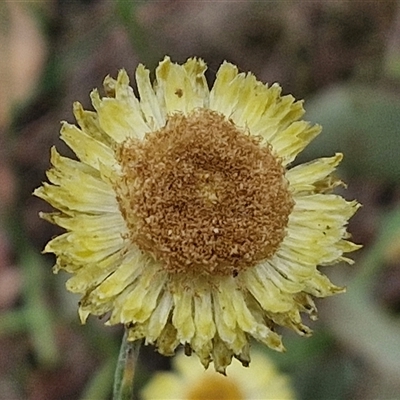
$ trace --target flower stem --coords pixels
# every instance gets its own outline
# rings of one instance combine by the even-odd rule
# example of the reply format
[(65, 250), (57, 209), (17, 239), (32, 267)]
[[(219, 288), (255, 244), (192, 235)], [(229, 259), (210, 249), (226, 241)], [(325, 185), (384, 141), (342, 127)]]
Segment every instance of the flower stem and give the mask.
[(133, 383), (136, 363), (141, 345), (142, 340), (128, 341), (128, 331), (126, 328), (122, 341), (115, 373), (113, 392), (113, 400), (132, 400), (133, 396)]

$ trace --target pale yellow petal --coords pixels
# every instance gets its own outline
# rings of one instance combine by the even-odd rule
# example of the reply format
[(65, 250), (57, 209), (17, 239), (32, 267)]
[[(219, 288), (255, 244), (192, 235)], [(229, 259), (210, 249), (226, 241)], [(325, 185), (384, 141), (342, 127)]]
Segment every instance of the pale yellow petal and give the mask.
[(71, 148), (81, 161), (96, 169), (99, 169), (99, 162), (111, 168), (115, 163), (115, 155), (113, 151), (110, 147), (85, 133), (74, 125), (63, 123), (61, 130), (61, 139)]
[(321, 131), (321, 127), (318, 125), (312, 125), (308, 122), (304, 121), (296, 121), (280, 132), (268, 141), (272, 146), (275, 152), (282, 160), (283, 165), (285, 166), (293, 161), (296, 157)]
[(166, 283), (166, 275), (158, 273), (153, 279), (150, 286), (145, 291), (140, 281), (139, 281), (136, 287), (131, 292), (126, 304), (123, 306), (123, 310), (121, 313), (121, 322), (142, 322), (147, 321), (155, 309), (156, 308), (159, 296)]
[(116, 299), (114, 303), (115, 308), (110, 318), (111, 323), (119, 321), (124, 323), (133, 322), (143, 322), (149, 318), (151, 312), (155, 308), (158, 296), (165, 283), (165, 273), (159, 271), (157, 267), (149, 257), (144, 258), (140, 256), (134, 261), (141, 270), (141, 273), (132, 285), (127, 287)]
[(213, 297), (215, 302), (219, 305), (221, 311), (221, 316), (224, 322), (228, 328), (233, 329), (235, 328), (237, 323), (236, 319), (235, 310), (232, 303), (232, 299), (235, 295), (238, 290), (237, 286), (230, 281), (229, 278), (222, 278), (219, 284), (218, 289), (214, 291)]
[(197, 102), (199, 103), (201, 107), (209, 108), (209, 90), (207, 81), (205, 77), (205, 73), (207, 66), (203, 60), (194, 58), (189, 58), (183, 66), (186, 72), (189, 79), (192, 83), (194, 93), (197, 98)]
[(300, 292), (304, 289), (304, 284), (301, 278), (297, 279), (291, 279), (281, 271), (274, 266), (273, 257), (271, 260), (267, 260), (256, 267), (259, 274), (263, 281), (270, 280), (281, 292), (285, 294), (289, 293), (291, 294)]
[(337, 286), (331, 283), (329, 279), (324, 275), (319, 272), (317, 272), (308, 280), (306, 285), (305, 292), (309, 293), (316, 297), (327, 297), (336, 294), (345, 292), (345, 288)]
[(145, 68), (141, 63), (136, 70), (136, 80), (139, 94), (140, 98), (140, 106), (143, 113), (146, 119), (147, 123), (152, 130), (157, 130), (161, 128), (165, 125), (166, 121), (166, 111), (164, 107), (162, 107), (155, 93), (150, 81), (150, 71)]
[(144, 120), (139, 103), (134, 94), (132, 89), (129, 85), (129, 80), (125, 71), (121, 70), (118, 75), (115, 91), (115, 98), (106, 97), (100, 98), (98, 91), (94, 90), (91, 94), (92, 103), (97, 112), (101, 129), (105, 131), (110, 137), (118, 143), (120, 143), (128, 138), (143, 138), (146, 132), (151, 130)]
[(119, 264), (121, 260), (121, 256), (119, 253), (115, 253), (104, 259), (100, 261), (95, 264), (90, 264), (85, 266), (85, 268), (81, 268), (76, 274), (67, 281), (66, 285), (68, 290), (74, 293), (84, 293), (92, 289), (101, 283), (110, 273), (116, 269)]
[(68, 214), (72, 211), (76, 211), (93, 214), (98, 213), (115, 212), (118, 210), (118, 206), (115, 195), (111, 188), (102, 180), (96, 170), (79, 162), (60, 156), (53, 147), (51, 155), (51, 161), (54, 167), (48, 171), (47, 175), (52, 185), (45, 183), (39, 188), (34, 191), (35, 195), (45, 200), (58, 209)]
[(296, 205), (295, 206), (297, 211), (308, 211), (319, 212), (321, 218), (332, 217), (343, 219), (345, 216), (350, 217), (355, 213), (360, 206), (356, 201), (347, 201), (341, 196), (333, 194), (313, 194), (306, 196), (296, 196), (295, 201)]
[(204, 290), (194, 296), (194, 321), (196, 329), (196, 332), (201, 339), (207, 342), (214, 337), (216, 331), (215, 326), (213, 319), (212, 301), (211, 294), (209, 290)]
[(145, 256), (137, 249), (132, 249), (129, 254), (126, 255), (120, 266), (97, 287), (90, 295), (93, 302), (102, 302), (111, 299), (120, 293), (129, 285), (135, 282), (141, 272), (143, 267), (146, 263)]
[(221, 302), (220, 291), (213, 291), (213, 298), (214, 314), (216, 329), (220, 338), (226, 343), (232, 346), (236, 339), (236, 322), (234, 318), (234, 312), (231, 306), (228, 310), (224, 305), (224, 301)]
[(237, 323), (240, 328), (244, 331), (253, 334), (261, 328), (262, 331), (263, 327), (259, 326), (257, 322), (245, 303), (242, 293), (238, 290), (231, 299), (236, 316)]
[(269, 264), (284, 276), (293, 281), (301, 283), (306, 279), (313, 275), (316, 269), (316, 265), (311, 261), (302, 257), (301, 254), (295, 253), (287, 247), (282, 247), (278, 251), (272, 258), (269, 262)]
[(278, 372), (275, 366), (266, 354), (260, 352), (254, 349), (252, 356), (252, 361), (248, 368), (242, 368), (238, 362), (233, 362), (227, 371), (228, 378), (237, 383), (244, 394), (246, 399), (287, 400), (295, 398), (288, 376), (282, 374)]
[(152, 383), (144, 388), (141, 393), (144, 400), (184, 400), (184, 395), (182, 390), (185, 386), (185, 382), (184, 382), (177, 376), (171, 373), (165, 372), (158, 372), (156, 376), (152, 379)]
[(212, 353), (214, 365), (215, 370), (220, 373), (225, 375), (227, 366), (231, 365), (233, 354), (232, 350), (227, 346), (225, 342), (216, 337), (214, 341), (213, 354)]
[[(95, 263), (102, 260), (102, 259), (119, 251), (123, 245), (123, 241), (120, 235), (108, 236), (87, 235), (76, 232), (67, 232), (51, 240), (45, 247), (44, 252), (49, 253), (54, 253), (60, 257), (68, 259), (70, 263), (85, 265), (85, 263)], [(65, 248), (69, 248), (69, 252), (65, 252)]]
[(226, 298), (221, 291), (214, 291), (213, 295), (214, 315), (216, 328), (218, 336), (233, 353), (239, 354), (248, 341), (248, 339), (242, 330), (238, 326), (236, 321), (235, 312), (231, 304), (227, 308)]
[(302, 321), (299, 308), (301, 306), (296, 304), (290, 312), (282, 313), (273, 313), (269, 314), (269, 318), (273, 321), (279, 326), (285, 327), (289, 328), (293, 330), (298, 334), (302, 336), (310, 336), (312, 332), (311, 329), (304, 325)]
[[(75, 231), (83, 237), (92, 235), (109, 237), (107, 236), (109, 235), (113, 236), (118, 235), (122, 238), (123, 235), (127, 233), (126, 223), (119, 213), (108, 213), (95, 215), (79, 213), (76, 213), (72, 216), (59, 213), (54, 213), (42, 214), (41, 212), (40, 216), (50, 222), (70, 231)], [(107, 226), (107, 230), (103, 229)]]
[(315, 160), (305, 164), (301, 164), (287, 171), (286, 176), (290, 184), (290, 188), (294, 193), (305, 192), (310, 194), (315, 192), (316, 188), (315, 184), (327, 178), (336, 168), (341, 161), (343, 157), (342, 153), (337, 153), (334, 157), (322, 158)]
[(157, 339), (156, 345), (159, 353), (163, 355), (170, 356), (174, 355), (176, 347), (179, 345), (180, 341), (177, 335), (177, 331), (172, 323), (167, 323), (164, 327), (162, 331)]
[(202, 60), (189, 60), (186, 66), (172, 63), (169, 57), (166, 57), (159, 65), (156, 70), (156, 74), (157, 84), (156, 88), (164, 102), (167, 114), (172, 114), (176, 112), (188, 113), (196, 108), (204, 107), (208, 101), (208, 98), (204, 96), (206, 92), (204, 90), (204, 81), (203, 77), (206, 66)]
[(245, 277), (245, 283), (249, 291), (264, 309), (275, 312), (282, 312), (286, 311), (292, 307), (292, 303), (291, 299), (283, 294), (268, 278), (263, 280), (264, 274), (257, 267), (246, 272)]
[[(128, 341), (135, 341), (143, 339), (146, 335), (148, 323), (148, 321), (146, 321), (142, 323), (136, 322), (138, 323), (131, 324), (129, 325), (128, 334)], [(106, 324), (107, 325), (113, 325), (108, 320)]]
[(184, 288), (175, 287), (177, 288), (173, 291), (174, 307), (172, 318), (172, 322), (175, 327), (177, 331), (177, 336), (181, 343), (191, 342), (190, 341), (193, 337), (195, 333), (195, 327), (192, 310), (193, 304), (193, 295), (191, 291)]
[(289, 125), (303, 117), (304, 111), (301, 101), (296, 102), (292, 95), (281, 96), (281, 89), (279, 85), (275, 84), (269, 87), (256, 80), (252, 74), (248, 74), (244, 77), (240, 74), (235, 80), (239, 86), (235, 108), (230, 117), (237, 125), (247, 130), (253, 135), (260, 136), (265, 143), (273, 143)]
[(210, 109), (217, 111), (223, 114), (228, 118), (231, 116), (236, 106), (238, 94), (240, 87), (240, 83), (244, 78), (244, 74), (241, 74), (238, 79), (238, 70), (236, 66), (225, 61), (220, 67), (217, 73), (215, 81), (210, 93), (210, 101), (209, 105)]
[(78, 125), (85, 134), (102, 143), (111, 148), (113, 148), (115, 141), (102, 130), (99, 124), (99, 119), (97, 113), (92, 111), (84, 110), (82, 106), (79, 102), (73, 102), (73, 113)]
[(153, 312), (150, 318), (148, 327), (148, 331), (146, 339), (148, 343), (154, 343), (160, 335), (165, 326), (172, 309), (173, 305), (173, 298), (171, 293), (166, 289), (160, 298), (157, 306)]

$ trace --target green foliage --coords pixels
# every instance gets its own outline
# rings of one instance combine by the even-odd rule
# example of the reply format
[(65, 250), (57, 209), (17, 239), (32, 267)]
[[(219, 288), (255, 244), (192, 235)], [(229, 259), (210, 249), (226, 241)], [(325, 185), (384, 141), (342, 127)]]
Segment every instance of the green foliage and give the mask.
[(363, 85), (351, 83), (333, 87), (318, 94), (311, 100), (306, 103), (306, 119), (323, 125), (323, 132), (305, 151), (303, 156), (312, 157), (323, 154), (328, 155), (338, 151), (342, 151), (345, 155), (342, 165), (348, 175), (373, 179), (384, 179), (394, 182), (400, 179), (399, 151), (400, 147), (400, 96), (379, 88), (374, 85)]

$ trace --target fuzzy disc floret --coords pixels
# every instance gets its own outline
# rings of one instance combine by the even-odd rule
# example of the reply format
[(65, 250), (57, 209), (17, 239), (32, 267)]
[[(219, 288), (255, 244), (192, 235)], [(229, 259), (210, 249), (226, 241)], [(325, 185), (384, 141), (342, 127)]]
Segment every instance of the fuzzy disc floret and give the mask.
[(146, 135), (143, 141), (129, 139), (120, 146), (119, 161), (122, 167), (122, 176), (118, 188), (118, 198), (121, 210), (129, 226), (131, 240), (143, 250), (151, 253), (164, 264), (166, 269), (172, 273), (215, 274), (220, 275), (235, 274), (261, 260), (269, 257), (275, 252), (285, 236), (285, 230), (293, 204), (284, 175), (284, 170), (278, 158), (273, 155), (269, 146), (261, 145), (260, 140), (239, 129), (222, 115), (207, 109), (198, 109), (186, 116), (180, 113), (172, 115), (164, 128)]

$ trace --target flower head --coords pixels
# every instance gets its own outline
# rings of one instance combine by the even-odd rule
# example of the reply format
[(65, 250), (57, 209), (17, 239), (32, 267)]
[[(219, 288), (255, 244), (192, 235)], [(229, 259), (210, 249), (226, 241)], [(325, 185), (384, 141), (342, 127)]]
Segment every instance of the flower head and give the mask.
[(34, 192), (59, 211), (41, 216), (67, 231), (50, 241), (44, 251), (56, 254), (55, 272), (62, 269), (74, 275), (66, 284), (70, 291), (82, 294), (79, 311), (82, 322), (91, 314), (108, 317), (108, 324), (126, 324), (132, 341), (143, 337), (147, 343), (155, 344), (161, 354), (172, 355), (179, 344), (196, 353), (206, 368), (212, 360), (217, 371), (224, 372), (234, 355), (246, 366), (250, 362), (249, 339), (253, 338), (280, 352), (284, 349), (275, 327), (279, 325), (291, 328), (303, 335), (311, 332), (302, 322), (300, 313), (305, 312), (315, 319), (316, 310), (312, 297), (325, 297), (345, 290), (332, 284), (316, 267), (349, 260), (343, 254), (359, 248), (349, 240), (345, 225), (360, 205), (329, 192), (340, 183), (332, 174), (342, 158), (342, 154), (290, 168), (290, 163), (320, 131), (320, 127), (301, 120), (304, 107), (291, 96), (282, 96), (279, 85), (265, 86), (251, 74), (239, 73), (235, 66), (226, 62), (221, 65), (212, 88), (208, 88), (204, 74), (207, 67), (202, 60), (190, 59), (183, 65), (173, 64), (167, 56), (157, 67), (155, 83), (151, 84), (148, 71), (141, 64), (135, 72), (140, 101), (135, 95), (124, 70), (120, 71), (116, 80), (107, 77), (104, 83), (106, 96), (101, 97), (95, 89), (90, 96), (96, 112), (84, 111), (79, 103), (74, 104), (74, 113), (79, 126), (63, 123), (61, 137), (77, 155), (78, 160), (61, 157), (54, 148), (51, 154), (52, 167), (47, 174), (49, 182)]
[(169, 372), (159, 372), (154, 375), (141, 392), (143, 400), (253, 400), (259, 399), (288, 400), (295, 398), (288, 376), (279, 373), (272, 362), (263, 354), (259, 351), (253, 351), (251, 367), (244, 370), (238, 361), (234, 361), (230, 367), (228, 376), (223, 376), (212, 371), (203, 369), (199, 363), (192, 357), (187, 357), (181, 352), (173, 360), (174, 371)]

